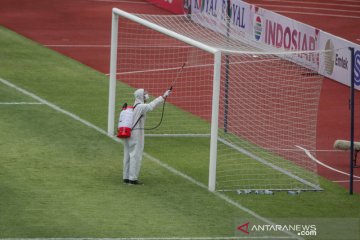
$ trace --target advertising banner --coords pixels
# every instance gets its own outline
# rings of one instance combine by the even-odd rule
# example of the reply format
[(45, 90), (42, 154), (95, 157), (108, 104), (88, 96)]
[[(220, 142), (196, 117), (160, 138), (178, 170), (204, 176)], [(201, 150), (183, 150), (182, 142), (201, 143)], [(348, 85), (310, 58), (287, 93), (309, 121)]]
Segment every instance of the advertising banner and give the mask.
[[(360, 90), (360, 45), (348, 41), (320, 30), (316, 28), (276, 13), (247, 3), (241, 0), (191, 0), (191, 7), (192, 19), (203, 26), (233, 39), (244, 37), (248, 44), (262, 48), (266, 48), (269, 51), (279, 49), (301, 52), (322, 50), (319, 54), (299, 54), (292, 58), (293, 61), (305, 67), (313, 70), (329, 78), (349, 86), (351, 73), (351, 59), (349, 47), (355, 47), (354, 75), (356, 88)], [(226, 19), (229, 13), (230, 20)], [(227, 4), (230, 3), (229, 9)]]
[(351, 82), (351, 53), (349, 47), (354, 47), (354, 70), (355, 88), (360, 90), (360, 46), (356, 44), (323, 31), (321, 31), (320, 38), (320, 44), (319, 49), (325, 51), (322, 58), (320, 58), (320, 66), (319, 73), (327, 77), (349, 86), (350, 86)]
[(340, 39), (335, 36), (325, 32), (321, 31), (320, 38), (320, 44), (319, 49), (327, 51), (324, 53), (324, 57), (320, 58), (320, 66), (319, 73), (332, 79), (334, 79), (344, 84), (348, 84), (350, 79), (351, 55), (349, 50), (346, 46), (350, 44), (344, 44), (343, 39)]
[(227, 31), (226, 26), (227, 2), (227, 0), (192, 0), (191, 4), (191, 8), (192, 20), (197, 23), (218, 33), (226, 35)]
[[(251, 15), (253, 28), (251, 29), (250, 34), (254, 40), (269, 47), (291, 51), (314, 51), (319, 49), (319, 29), (307, 25), (286, 17), (265, 9), (254, 7), (251, 8)], [(299, 64), (303, 65), (317, 71), (319, 67), (319, 60), (317, 55), (313, 54), (299, 54), (296, 60)]]
[(230, 3), (230, 20), (232, 32), (232, 33), (236, 39), (235, 35), (243, 34), (241, 35), (248, 34), (251, 30), (251, 26), (252, 28), (251, 21), (251, 5), (247, 3), (240, 0), (231, 0)]
[[(192, 0), (191, 4), (192, 20), (210, 29), (227, 36), (236, 39), (239, 34), (243, 35), (250, 31), (250, 7), (251, 5), (240, 0)], [(227, 17), (228, 14), (230, 17), (228, 20)], [(230, 3), (229, 9), (228, 7), (228, 3)]]

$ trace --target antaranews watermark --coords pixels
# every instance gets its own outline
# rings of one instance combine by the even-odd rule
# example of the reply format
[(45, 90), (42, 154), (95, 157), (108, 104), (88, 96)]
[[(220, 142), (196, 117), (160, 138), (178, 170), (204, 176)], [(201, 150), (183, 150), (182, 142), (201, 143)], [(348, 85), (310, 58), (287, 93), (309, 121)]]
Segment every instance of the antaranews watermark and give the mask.
[(235, 228), (235, 236), (242, 237), (246, 236), (251, 237), (282, 237), (289, 236), (293, 238), (305, 239), (348, 240), (356, 240), (360, 239), (360, 218), (279, 218), (271, 219), (272, 223), (263, 223), (256, 219), (244, 218), (236, 219)]

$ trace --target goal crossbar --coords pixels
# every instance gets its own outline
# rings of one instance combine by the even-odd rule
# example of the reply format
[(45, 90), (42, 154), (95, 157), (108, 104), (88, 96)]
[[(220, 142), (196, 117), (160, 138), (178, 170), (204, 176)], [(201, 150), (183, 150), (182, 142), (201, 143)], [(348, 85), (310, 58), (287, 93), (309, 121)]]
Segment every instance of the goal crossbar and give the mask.
[(154, 30), (169, 36), (184, 42), (188, 44), (199, 48), (210, 53), (215, 53), (219, 51), (219, 49), (214, 48), (195, 40), (180, 34), (168, 29), (161, 26), (155, 24), (149, 21), (139, 17), (133, 14), (131, 14), (117, 8), (113, 8), (113, 14), (126, 18), (133, 21), (150, 28)]

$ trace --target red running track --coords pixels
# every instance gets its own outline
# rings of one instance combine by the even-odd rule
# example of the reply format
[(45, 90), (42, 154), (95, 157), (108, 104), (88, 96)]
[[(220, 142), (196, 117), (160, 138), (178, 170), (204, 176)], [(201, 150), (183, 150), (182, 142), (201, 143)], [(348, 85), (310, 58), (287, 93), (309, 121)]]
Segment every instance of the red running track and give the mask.
[[(83, 63), (103, 73), (109, 73), (109, 54), (111, 19), (111, 8), (116, 7), (129, 12), (152, 14), (170, 14), (142, 0), (39, 0), (35, 1), (21, 0), (2, 0), (0, 11), (0, 24), (46, 46)], [(358, 26), (360, 18), (360, 3), (353, 2), (329, 1), (315, 1), (303, 0), (299, 1), (291, 0), (266, 1), (262, 0), (250, 0), (246, 2), (254, 3), (316, 27), (354, 42), (360, 43), (360, 30)], [(332, 149), (335, 139), (349, 139), (349, 113), (348, 106), (349, 88), (332, 80), (326, 79), (323, 85), (319, 109), (317, 136), (317, 149)], [(319, 160), (330, 166), (345, 172), (349, 172), (349, 154), (345, 152), (338, 153), (320, 152), (317, 156)], [(331, 180), (338, 181), (343, 186), (348, 187), (348, 177), (319, 166), (319, 173)], [(360, 96), (357, 92), (356, 99), (357, 109), (356, 126), (360, 126)], [(355, 191), (360, 193), (360, 182), (355, 182)], [(360, 141), (360, 128), (355, 132), (356, 140)], [(356, 168), (354, 173), (360, 177), (360, 168)], [(329, 10), (331, 7), (340, 11)]]

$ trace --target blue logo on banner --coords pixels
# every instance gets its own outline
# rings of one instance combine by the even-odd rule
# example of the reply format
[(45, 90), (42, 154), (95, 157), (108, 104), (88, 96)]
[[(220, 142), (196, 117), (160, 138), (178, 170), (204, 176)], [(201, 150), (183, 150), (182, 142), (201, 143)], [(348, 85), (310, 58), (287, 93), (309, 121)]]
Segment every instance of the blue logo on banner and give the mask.
[(260, 40), (262, 32), (262, 22), (260, 17), (258, 15), (255, 20), (254, 29), (255, 38), (256, 40)]
[(355, 52), (354, 57), (354, 72), (355, 84), (356, 86), (360, 86), (360, 50), (359, 50)]

